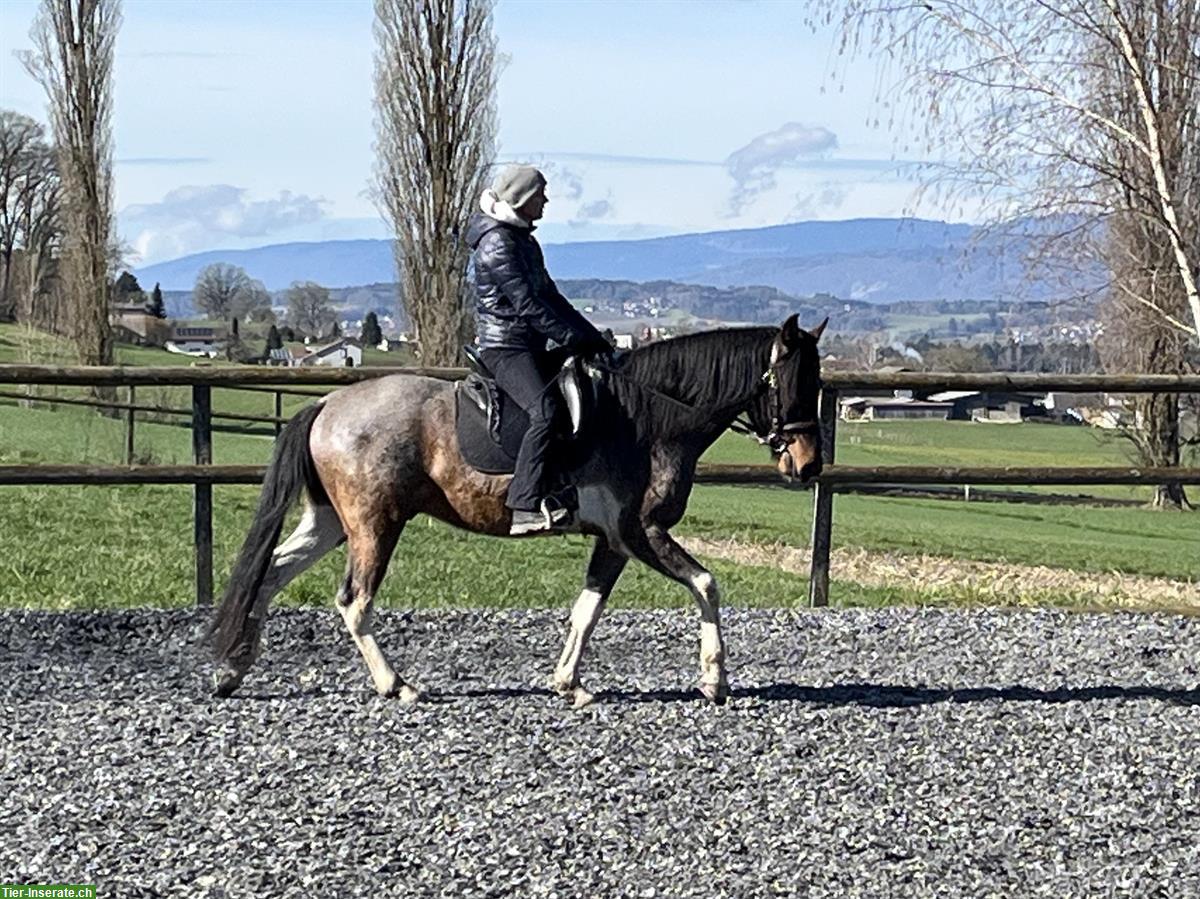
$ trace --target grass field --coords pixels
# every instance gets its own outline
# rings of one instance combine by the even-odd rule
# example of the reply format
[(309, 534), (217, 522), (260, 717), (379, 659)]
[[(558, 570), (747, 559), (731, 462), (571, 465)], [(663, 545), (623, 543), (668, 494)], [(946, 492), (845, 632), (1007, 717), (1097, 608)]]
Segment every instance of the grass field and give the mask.
[[(844, 465), (875, 466), (926, 464), (956, 466), (1117, 466), (1130, 464), (1126, 442), (1115, 433), (1092, 428), (1026, 423), (1012, 424), (935, 421), (839, 422), (837, 429), (837, 462)], [(768, 460), (764, 450), (752, 441), (731, 433), (719, 440), (704, 457), (707, 462), (754, 464)], [(1151, 487), (1081, 485), (1069, 487), (1047, 486), (991, 487), (996, 490), (1068, 493), (1111, 498), (1149, 500)]]
[(944, 336), (948, 334), (950, 319), (956, 319), (960, 327), (965, 331), (968, 325), (985, 325), (989, 319), (988, 314), (933, 314), (923, 315), (903, 313), (891, 313), (885, 315), (885, 326), (892, 340), (900, 340), (916, 338), (928, 333), (933, 336)]
[[(60, 607), (175, 606), (192, 602), (191, 495), (189, 487), (120, 487), (0, 488), (0, 608), (30, 604)], [(1140, 509), (955, 502), (846, 495), (836, 498), (834, 543), (887, 553), (912, 553), (1200, 580), (1200, 517)], [(513, 543), (463, 534), (422, 517), (408, 527), (379, 601), (391, 606), (466, 605), (544, 606), (564, 603), (578, 590), (590, 543), (574, 536)], [(840, 423), (838, 461), (848, 464), (1075, 465), (1122, 464), (1121, 444), (1090, 429), (1029, 425), (993, 426), (951, 422)], [(679, 534), (759, 544), (807, 545), (812, 494), (789, 489), (701, 486), (697, 488)], [(124, 423), (79, 408), (27, 409), (0, 402), (0, 463), (76, 462), (113, 463), (123, 459)], [(803, 605), (807, 591), (806, 579), (781, 570), (712, 561), (729, 603), (739, 605)], [(222, 584), (253, 512), (257, 488), (219, 487), (215, 489), (217, 582)], [(147, 463), (185, 463), (192, 457), (188, 428), (138, 421), (136, 455)], [(686, 605), (686, 592), (633, 564), (623, 577), (613, 601), (622, 606)], [(840, 605), (961, 601), (961, 597), (904, 589), (867, 588), (835, 580), (833, 600)], [(328, 602), (340, 574), (343, 554), (339, 550), (294, 584), (281, 600), (288, 603)], [(214, 435), (214, 462), (259, 464), (270, 458), (271, 439), (244, 433)], [(766, 451), (745, 438), (727, 434), (706, 455), (710, 462), (765, 463)], [(213, 405), (219, 410), (269, 414), (271, 395), (217, 389)], [(191, 363), (189, 359), (157, 351), (123, 348), (127, 364)], [(187, 406), (186, 388), (158, 397), (140, 390), (137, 401)], [(13, 332), (0, 328), (0, 362), (14, 360)], [(290, 414), (311, 400), (290, 396), (284, 414)], [(1132, 495), (1130, 488), (1108, 488), (1113, 495)]]
[[(84, 607), (137, 604), (186, 605), (191, 597), (191, 501), (188, 487), (136, 487), (0, 488), (0, 608), (30, 603)], [(1194, 515), (1074, 506), (1032, 506), (847, 496), (836, 499), (834, 543), (888, 552), (915, 552), (963, 558), (1200, 579), (1200, 548)], [(516, 543), (463, 534), (421, 517), (408, 528), (380, 601), (385, 604), (542, 605), (569, 597), (577, 590), (588, 550), (587, 540), (572, 537)], [(807, 544), (812, 494), (788, 489), (703, 486), (696, 489), (680, 534), (767, 544)], [(77, 409), (53, 412), (0, 406), (0, 462), (112, 462), (122, 452), (123, 424)], [(741, 567), (716, 562), (729, 603), (801, 605), (808, 586), (802, 577), (767, 568)], [(217, 487), (215, 523), (218, 583), (222, 583), (253, 510), (257, 488)], [(138, 455), (158, 463), (187, 462), (191, 456), (188, 430), (141, 422), (138, 427)], [(683, 591), (633, 565), (621, 582), (616, 601), (633, 606), (686, 602)], [(326, 601), (342, 565), (339, 551), (290, 588), (285, 602)], [(269, 458), (269, 438), (221, 433), (215, 439), (216, 462), (258, 463)], [(942, 601), (915, 591), (868, 589), (835, 581), (833, 598), (840, 604)]]
[[(14, 325), (0, 324), (0, 363), (76, 364), (74, 354), (68, 344), (56, 337)], [(116, 364), (135, 366), (225, 367), (230, 364), (220, 360), (199, 359), (185, 355), (152, 348), (117, 345)], [(272, 393), (216, 388), (211, 392), (214, 412), (268, 416), (274, 415)], [(136, 390), (136, 404), (190, 410), (192, 393), (188, 387), (141, 387)], [(365, 349), (363, 358), (364, 366), (395, 366), (412, 364), (412, 358), (404, 352), (386, 353), (373, 349)], [(88, 395), (87, 388), (38, 386), (35, 392), (41, 396), (79, 397)], [(306, 397), (285, 395), (283, 399), (283, 416), (289, 416), (312, 401)], [(244, 430), (261, 429), (261, 425), (218, 422), (221, 426)], [(117, 388), (118, 402), (128, 401), (127, 388)], [(162, 416), (162, 420), (184, 422), (184, 417)], [(0, 385), (0, 390), (11, 392), (18, 390), (12, 385)], [(322, 391), (327, 389), (314, 385), (303, 390)], [(0, 403), (13, 403), (5, 398)]]

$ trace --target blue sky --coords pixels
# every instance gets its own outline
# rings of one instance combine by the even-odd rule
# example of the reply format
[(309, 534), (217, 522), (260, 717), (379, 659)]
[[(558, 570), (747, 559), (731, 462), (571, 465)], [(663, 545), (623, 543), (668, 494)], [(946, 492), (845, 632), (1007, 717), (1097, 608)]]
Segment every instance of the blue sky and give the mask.
[[(912, 171), (893, 162), (893, 136), (872, 126), (875, 70), (868, 60), (855, 65), (843, 91), (832, 84), (832, 31), (811, 32), (806, 2), (660, 2), (500, 0), (494, 18), (500, 49), (508, 57), (499, 91), (501, 157), (541, 164), (550, 178), (551, 203), (540, 235), (544, 241), (620, 238), (777, 224), (797, 220), (901, 215), (913, 203)], [(115, 78), (116, 201), (120, 234), (141, 265), (207, 249), (255, 246), (292, 240), (388, 236), (366, 192), (373, 164), (371, 2), (360, 0), (125, 0)], [(38, 5), (30, 0), (5, 0), (0, 6), (0, 105), (44, 120), (44, 97), (15, 56), (23, 48)], [(936, 207), (916, 207), (918, 213), (938, 217)]]

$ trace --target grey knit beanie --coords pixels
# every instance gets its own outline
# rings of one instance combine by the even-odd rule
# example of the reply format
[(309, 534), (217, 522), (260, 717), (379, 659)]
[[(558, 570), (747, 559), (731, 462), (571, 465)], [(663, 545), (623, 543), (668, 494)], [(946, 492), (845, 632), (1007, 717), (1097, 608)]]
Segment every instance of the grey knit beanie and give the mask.
[(548, 182), (541, 172), (533, 166), (512, 164), (508, 166), (497, 176), (492, 185), (492, 189), (499, 199), (507, 203), (514, 209), (518, 209)]

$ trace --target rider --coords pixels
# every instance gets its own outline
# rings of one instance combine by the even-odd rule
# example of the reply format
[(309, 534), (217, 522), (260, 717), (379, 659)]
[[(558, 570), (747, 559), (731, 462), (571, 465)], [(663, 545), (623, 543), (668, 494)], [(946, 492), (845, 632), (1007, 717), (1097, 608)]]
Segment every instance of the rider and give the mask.
[(548, 340), (574, 354), (610, 353), (612, 348), (596, 328), (563, 297), (546, 270), (542, 250), (532, 233), (546, 206), (546, 179), (537, 168), (512, 164), (502, 171), (480, 199), (481, 213), (474, 213), (465, 236), (473, 250), (477, 299), (477, 344), (500, 389), (528, 414), (530, 423), (520, 448), (505, 505), (512, 510), (511, 535), (551, 529), (567, 512), (547, 493), (546, 459), (553, 435), (553, 423), (561, 401), (557, 390), (549, 389), (562, 356), (548, 351)]

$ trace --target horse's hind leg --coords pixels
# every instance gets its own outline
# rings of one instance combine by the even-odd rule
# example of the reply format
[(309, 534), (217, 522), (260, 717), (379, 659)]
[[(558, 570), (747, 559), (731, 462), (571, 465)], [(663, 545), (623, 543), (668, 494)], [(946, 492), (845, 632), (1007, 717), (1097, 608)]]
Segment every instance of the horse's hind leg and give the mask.
[(350, 536), (346, 578), (337, 596), (339, 610), (369, 669), (376, 691), (383, 696), (399, 696), (404, 703), (418, 699), (418, 693), (397, 675), (376, 641), (373, 629), (373, 600), (383, 579), (390, 558), (403, 527), (403, 522), (389, 522), (379, 531), (368, 529)]
[(301, 518), (293, 532), (274, 549), (270, 565), (260, 587), (247, 623), (247, 637), (244, 651), (228, 660), (218, 677), (230, 692), (240, 683), (260, 652), (263, 630), (271, 599), (289, 583), (343, 541), (344, 534), (340, 520), (335, 510), (328, 504), (315, 504), (310, 501), (305, 505)]
[(255, 603), (254, 616), (264, 617), (271, 598), (346, 538), (339, 517), (331, 505), (307, 503), (304, 508), (302, 516), (294, 531), (273, 551), (271, 565), (267, 572)]
[(576, 707), (583, 707), (594, 698), (580, 686), (579, 668), (584, 650), (606, 601), (627, 561), (626, 557), (613, 551), (605, 538), (599, 537), (596, 541), (587, 571), (584, 588), (571, 610), (570, 627), (563, 651), (553, 676), (553, 685), (560, 694), (573, 698)]

